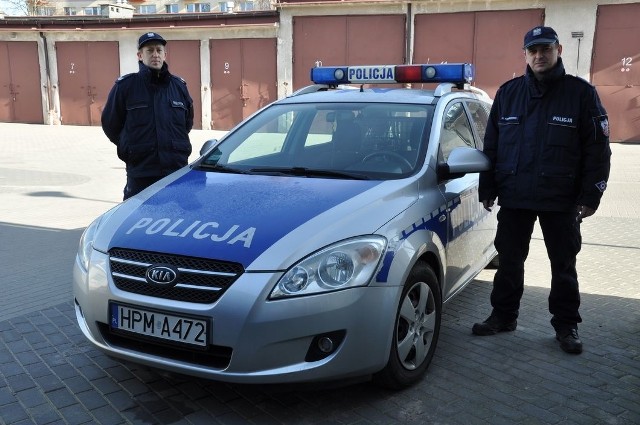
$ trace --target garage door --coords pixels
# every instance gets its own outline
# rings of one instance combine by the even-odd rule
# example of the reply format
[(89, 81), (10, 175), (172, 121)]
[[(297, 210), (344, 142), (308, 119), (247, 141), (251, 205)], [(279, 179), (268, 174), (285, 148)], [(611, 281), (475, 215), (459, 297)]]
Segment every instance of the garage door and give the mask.
[(8, 42), (0, 41), (0, 122), (30, 123), (43, 124), (43, 111), (38, 54), (36, 42)]
[(277, 99), (276, 54), (276, 39), (272, 38), (265, 39), (230, 39), (210, 40), (212, 112), (212, 128), (218, 130), (228, 130), (256, 111)]
[(354, 15), (352, 16), (316, 16), (294, 17), (293, 44), (293, 90), (312, 84), (309, 77), (311, 67), (317, 66), (381, 64), (405, 64), (405, 47), (406, 19), (405, 15)]
[(100, 125), (101, 114), (109, 92), (120, 73), (118, 46), (118, 42), (55, 42), (56, 49), (59, 85), (61, 122), (67, 125)]
[(167, 64), (171, 73), (182, 78), (187, 82), (187, 86), (194, 103), (194, 122), (193, 129), (202, 129), (202, 116), (201, 93), (200, 89), (201, 85), (200, 44), (200, 40), (170, 40), (167, 45)]
[(612, 141), (640, 141), (640, 19), (640, 3), (632, 4), (599, 6), (598, 10), (592, 67), (592, 82), (597, 88), (603, 103), (609, 115)]
[(476, 76), (475, 85), (487, 91), (492, 98), (501, 84), (515, 76), (522, 75), (526, 67), (522, 47), (524, 33), (529, 29), (544, 22), (544, 13), (542, 9), (430, 14), (417, 14), (415, 20), (414, 63), (470, 62), (476, 66)]

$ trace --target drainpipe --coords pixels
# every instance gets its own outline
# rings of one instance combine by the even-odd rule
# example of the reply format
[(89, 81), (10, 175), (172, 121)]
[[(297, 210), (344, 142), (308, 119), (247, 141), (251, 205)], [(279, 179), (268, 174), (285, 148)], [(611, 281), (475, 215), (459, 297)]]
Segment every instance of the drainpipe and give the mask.
[(53, 117), (54, 119), (53, 93), (51, 81), (51, 77), (49, 61), (49, 57), (47, 40), (43, 32), (39, 32), (40, 36), (43, 42), (43, 46), (45, 59), (46, 83), (47, 93), (47, 101), (49, 120), (49, 125), (54, 123)]
[(405, 54), (405, 64), (412, 64), (412, 44), (413, 36), (412, 31), (413, 33), (412, 6), (412, 2), (407, 3), (406, 22), (406, 34), (405, 39), (406, 37)]
[[(413, 24), (412, 3), (408, 1), (407, 6), (406, 16), (405, 31), (405, 51), (404, 64), (413, 64), (413, 49), (412, 45), (414, 40), (413, 33)], [(411, 88), (411, 83), (406, 83), (402, 85), (405, 88)]]
[(582, 31), (574, 31), (576, 32), (571, 32), (572, 38), (576, 38), (578, 41), (577, 55), (576, 64), (576, 70), (575, 75), (580, 75), (579, 63), (580, 55), (580, 46), (581, 40), (584, 36), (584, 32)]

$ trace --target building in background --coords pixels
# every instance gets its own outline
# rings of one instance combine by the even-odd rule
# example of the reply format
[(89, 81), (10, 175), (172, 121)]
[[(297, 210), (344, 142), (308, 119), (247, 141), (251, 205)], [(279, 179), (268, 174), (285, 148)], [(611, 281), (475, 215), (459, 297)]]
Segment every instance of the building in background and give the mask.
[[(186, 79), (195, 102), (196, 128), (227, 130), (263, 106), (309, 84), (309, 68), (320, 65), (340, 65), (469, 62), (476, 66), (475, 84), (493, 95), (501, 83), (525, 71), (522, 43), (523, 32), (536, 25), (554, 26), (564, 47), (562, 56), (568, 73), (584, 78), (596, 86), (610, 115), (612, 141), (640, 141), (640, 19), (640, 1), (620, 0), (557, 0), (539, 3), (528, 0), (278, 0), (233, 1), (233, 14), (229, 2), (199, 3), (182, 1), (111, 3), (94, 16), (83, 8), (102, 7), (97, 3), (67, 0), (55, 6), (81, 8), (83, 13), (42, 16), (6, 16), (0, 20), (0, 121), (54, 124), (99, 125), (99, 116), (109, 90), (117, 76), (137, 71), (136, 41), (142, 31), (159, 31), (168, 41), (168, 62), (172, 71)], [(157, 13), (140, 13), (140, 7), (155, 5)], [(167, 13), (167, 6), (177, 4), (178, 13)]]
[(226, 13), (245, 12), (257, 10), (270, 10), (274, 7), (271, 0), (235, 0), (210, 2), (197, 0), (103, 0), (94, 1), (88, 0), (1, 0), (0, 9), (3, 9), (6, 16), (28, 15), (35, 16), (109, 16), (116, 10), (131, 11), (135, 14), (145, 15), (152, 14), (201, 13)]

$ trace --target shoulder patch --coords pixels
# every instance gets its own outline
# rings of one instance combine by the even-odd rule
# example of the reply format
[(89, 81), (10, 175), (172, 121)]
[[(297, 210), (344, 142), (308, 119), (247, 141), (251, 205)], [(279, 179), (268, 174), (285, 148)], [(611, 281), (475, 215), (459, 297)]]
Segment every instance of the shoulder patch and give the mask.
[(186, 85), (187, 85), (186, 81), (182, 78), (178, 76), (172, 74), (171, 77), (178, 80), (179, 81)]
[(604, 137), (610, 137), (610, 131), (608, 117), (607, 115), (601, 115), (593, 118), (598, 123), (599, 127), (599, 129)]

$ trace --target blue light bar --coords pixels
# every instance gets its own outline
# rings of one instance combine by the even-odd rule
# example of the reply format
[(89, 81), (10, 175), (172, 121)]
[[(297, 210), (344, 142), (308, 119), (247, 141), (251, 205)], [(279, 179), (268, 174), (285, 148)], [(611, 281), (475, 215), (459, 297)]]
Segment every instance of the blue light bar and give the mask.
[(317, 84), (328, 84), (328, 85), (374, 83), (378, 84), (391, 83), (440, 83), (447, 82), (457, 84), (471, 83), (474, 76), (474, 68), (472, 64), (466, 63), (453, 63), (449, 64), (432, 64), (398, 65), (350, 66), (326, 67), (316, 67), (311, 69), (311, 80)]

